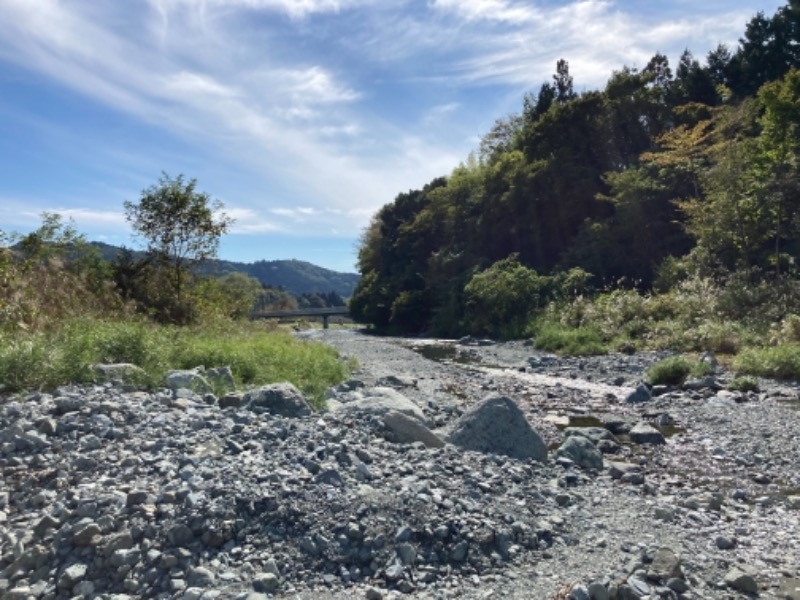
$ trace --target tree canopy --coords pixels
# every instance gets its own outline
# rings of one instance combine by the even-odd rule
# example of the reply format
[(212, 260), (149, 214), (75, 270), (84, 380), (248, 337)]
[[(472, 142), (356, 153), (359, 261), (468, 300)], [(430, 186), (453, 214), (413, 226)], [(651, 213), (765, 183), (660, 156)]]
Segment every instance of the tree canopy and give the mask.
[(720, 279), (745, 270), (754, 278), (795, 276), (800, 240), (800, 166), (800, 1), (792, 0), (769, 18), (760, 12), (748, 24), (737, 49), (718, 45), (701, 64), (687, 48), (673, 72), (667, 57), (657, 52), (641, 71), (627, 66), (613, 73), (603, 90), (576, 93), (567, 60), (558, 60), (552, 80), (523, 98), (521, 113), (500, 117), (482, 140), (478, 152), (451, 173), (419, 189), (401, 193), (374, 216), (361, 241), (358, 265), (362, 278), (351, 301), (351, 310), (358, 319), (388, 330), (450, 334), (499, 327), (494, 315), (506, 312), (522, 298), (534, 309), (538, 301), (533, 288), (520, 296), (519, 286), (532, 274), (560, 282), (571, 268), (588, 276), (595, 288), (624, 287), (650, 289), (666, 265), (681, 261), (682, 271)]

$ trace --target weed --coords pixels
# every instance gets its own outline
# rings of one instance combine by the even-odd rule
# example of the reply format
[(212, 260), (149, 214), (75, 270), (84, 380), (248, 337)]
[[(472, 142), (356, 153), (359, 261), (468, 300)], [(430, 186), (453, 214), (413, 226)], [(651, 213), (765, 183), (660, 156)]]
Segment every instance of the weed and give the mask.
[(646, 374), (646, 378), (649, 383), (653, 385), (682, 385), (690, 375), (697, 377), (710, 374), (712, 370), (711, 366), (703, 362), (691, 360), (682, 356), (674, 356), (665, 359), (654, 364), (649, 368)]
[(535, 346), (539, 349), (566, 355), (577, 356), (600, 355), (608, 353), (608, 348), (597, 330), (583, 327), (573, 328), (545, 320), (538, 328), (535, 335)]

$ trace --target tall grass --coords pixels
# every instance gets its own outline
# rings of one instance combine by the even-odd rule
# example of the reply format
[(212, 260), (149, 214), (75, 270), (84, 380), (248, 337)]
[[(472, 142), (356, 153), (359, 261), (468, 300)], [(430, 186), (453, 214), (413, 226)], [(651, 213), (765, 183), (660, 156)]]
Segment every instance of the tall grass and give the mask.
[(541, 320), (534, 326), (535, 347), (542, 350), (574, 356), (599, 355), (608, 353), (608, 348), (597, 329), (586, 327), (571, 328), (556, 322)]
[(785, 380), (800, 380), (800, 343), (790, 343), (764, 348), (748, 348), (741, 352), (734, 361), (733, 366), (736, 371), (742, 374)]
[(73, 382), (84, 383), (93, 381), (92, 364), (126, 362), (139, 366), (147, 373), (146, 381), (152, 386), (160, 385), (169, 369), (229, 366), (239, 387), (248, 387), (282, 381), (290, 381), (306, 394), (318, 407), (322, 404), (325, 390), (346, 378), (351, 366), (340, 360), (334, 349), (321, 343), (298, 340), (288, 334), (256, 323), (221, 320), (203, 327), (172, 327), (153, 324), (143, 320), (113, 321), (84, 318), (66, 321), (58, 329), (47, 332), (0, 334), (0, 382), (7, 390), (46, 389)]

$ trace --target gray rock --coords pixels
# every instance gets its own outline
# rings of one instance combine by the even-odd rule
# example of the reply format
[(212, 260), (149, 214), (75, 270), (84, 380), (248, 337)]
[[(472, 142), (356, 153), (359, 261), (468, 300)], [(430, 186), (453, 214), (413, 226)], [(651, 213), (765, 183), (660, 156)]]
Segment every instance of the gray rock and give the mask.
[(214, 573), (203, 567), (192, 567), (187, 571), (186, 576), (187, 585), (191, 588), (195, 587), (202, 588), (206, 588), (212, 586), (215, 580)]
[(662, 547), (657, 550), (649, 567), (647, 573), (647, 578), (652, 581), (664, 583), (673, 578), (683, 579), (684, 577), (680, 564), (680, 559), (672, 549), (668, 547)]
[(556, 451), (557, 456), (569, 458), (577, 465), (585, 469), (601, 470), (603, 467), (603, 458), (601, 453), (589, 439), (582, 436), (574, 435), (567, 438), (560, 447)]
[(604, 416), (602, 420), (604, 427), (614, 435), (623, 435), (628, 433), (631, 428), (631, 423), (628, 417), (613, 414), (609, 414)]
[(723, 550), (729, 550), (735, 548), (736, 544), (736, 539), (731, 537), (721, 535), (715, 538), (715, 543), (718, 549)]
[(604, 440), (612, 441), (618, 443), (617, 438), (607, 429), (599, 427), (567, 427), (563, 432), (565, 437), (579, 436), (587, 438), (595, 445)]
[(426, 427), (422, 422), (415, 418), (410, 417), (400, 412), (394, 411), (390, 411), (383, 416), (383, 424), (391, 435), (387, 438), (394, 442), (401, 443), (406, 443), (421, 442), (430, 448), (439, 448), (445, 445), (444, 441)]
[(85, 578), (87, 569), (87, 565), (78, 563), (79, 564), (74, 564), (66, 568), (62, 573), (58, 580), (57, 584), (59, 588), (71, 591), (75, 585)]
[(567, 596), (567, 600), (591, 600), (588, 588), (582, 584), (574, 584), (570, 590)]
[(587, 590), (589, 594), (591, 600), (609, 600), (610, 596), (607, 587), (600, 582), (593, 582), (588, 585)]
[(757, 572), (755, 569), (744, 565), (739, 566), (735, 566), (728, 571), (724, 577), (724, 581), (727, 586), (738, 591), (751, 594), (758, 594), (758, 585), (755, 579)]
[(459, 418), (447, 440), (457, 446), (467, 450), (504, 455), (519, 459), (532, 459), (544, 463), (547, 458), (547, 448), (541, 436), (533, 430), (516, 403), (510, 397), (497, 395), (487, 397), (469, 410)]
[(273, 573), (262, 573), (252, 580), (253, 589), (257, 592), (269, 594), (278, 590), (280, 586), (279, 578)]
[(340, 473), (334, 469), (328, 469), (321, 472), (314, 477), (314, 481), (317, 483), (325, 484), (337, 487), (344, 487), (344, 482)]
[(401, 393), (394, 389), (386, 387), (378, 387), (366, 390), (363, 394), (356, 392), (357, 396), (355, 400), (341, 404), (334, 412), (339, 413), (364, 413), (382, 416), (392, 411), (401, 413), (415, 418), (422, 422), (427, 422), (425, 415), (420, 407)]
[(624, 402), (631, 404), (636, 404), (646, 402), (652, 400), (652, 395), (649, 387), (645, 383), (641, 383), (625, 397)]
[(631, 442), (639, 444), (649, 444), (656, 445), (665, 444), (666, 441), (662, 433), (647, 423), (640, 422), (633, 427), (628, 434)]
[(243, 405), (244, 392), (232, 392), (226, 394), (219, 398), (218, 403), (220, 409), (233, 408), (238, 408)]
[(258, 389), (249, 391), (243, 396), (242, 405), (255, 413), (267, 413), (292, 418), (305, 417), (312, 414), (312, 408), (303, 394), (292, 383), (285, 382), (264, 386)]
[(102, 535), (102, 531), (96, 523), (90, 522), (78, 528), (75, 532), (72, 540), (74, 545), (79, 546), (92, 546), (98, 544)]
[(384, 595), (382, 591), (372, 586), (366, 588), (365, 595), (366, 600), (384, 600)]

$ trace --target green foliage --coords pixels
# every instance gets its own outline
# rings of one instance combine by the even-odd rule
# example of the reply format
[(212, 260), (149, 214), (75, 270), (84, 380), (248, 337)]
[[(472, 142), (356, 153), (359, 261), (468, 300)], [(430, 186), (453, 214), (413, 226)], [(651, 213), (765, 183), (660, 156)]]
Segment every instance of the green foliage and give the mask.
[(728, 384), (727, 388), (732, 391), (749, 392), (760, 392), (760, 387), (756, 378), (745, 376), (737, 376)]
[(58, 214), (43, 213), (41, 227), (25, 236), (0, 231), (0, 331), (28, 331), (46, 328), (52, 323), (68, 316), (81, 315), (104, 315), (125, 310), (109, 278), (109, 267), (98, 255), (96, 249), (86, 243), (84, 236), (78, 234), (71, 224), (65, 224)]
[(478, 334), (509, 334), (519, 336), (524, 326), (542, 305), (542, 292), (547, 282), (547, 278), (540, 277), (535, 271), (520, 264), (516, 255), (512, 255), (475, 274), (464, 288), (469, 326), (472, 332)]
[(800, 380), (800, 344), (792, 344), (781, 344), (773, 347), (763, 348), (748, 348), (741, 352), (734, 361), (733, 368), (741, 374), (786, 380)]
[(216, 256), (220, 237), (226, 232), (233, 220), (222, 212), (223, 203), (212, 199), (207, 193), (196, 191), (196, 179), (185, 181), (183, 175), (173, 178), (163, 172), (158, 183), (144, 190), (138, 204), (128, 201), (124, 203), (127, 218), (136, 232), (145, 239), (150, 259), (147, 266), (151, 273), (145, 279), (155, 278), (153, 271), (159, 271), (165, 275), (160, 287), (166, 286), (167, 295), (153, 293), (153, 307), (158, 317), (167, 322), (188, 323), (196, 318), (190, 298), (186, 298), (185, 291), (192, 283), (192, 267)]
[(608, 353), (608, 347), (598, 330), (587, 327), (572, 327), (566, 326), (561, 323), (545, 319), (538, 322), (534, 325), (535, 348), (542, 350), (572, 356), (579, 356), (602, 355)]
[(689, 359), (683, 356), (675, 356), (667, 358), (652, 365), (646, 372), (646, 380), (653, 385), (673, 385), (678, 386), (683, 384), (689, 376), (699, 377), (710, 374), (713, 370), (710, 365), (704, 362)]
[(93, 381), (92, 364), (112, 362), (131, 362), (146, 371), (145, 384), (159, 386), (168, 370), (179, 368), (230, 366), (237, 384), (247, 387), (289, 380), (310, 397), (317, 407), (323, 406), (325, 389), (344, 380), (353, 366), (342, 362), (331, 347), (315, 342), (301, 341), (284, 332), (266, 330), (258, 324), (220, 321), (195, 328), (163, 326), (137, 320), (120, 322), (80, 319), (63, 323), (58, 330), (19, 335), (0, 335), (0, 383), (9, 391), (32, 389), (48, 389), (68, 383)]

